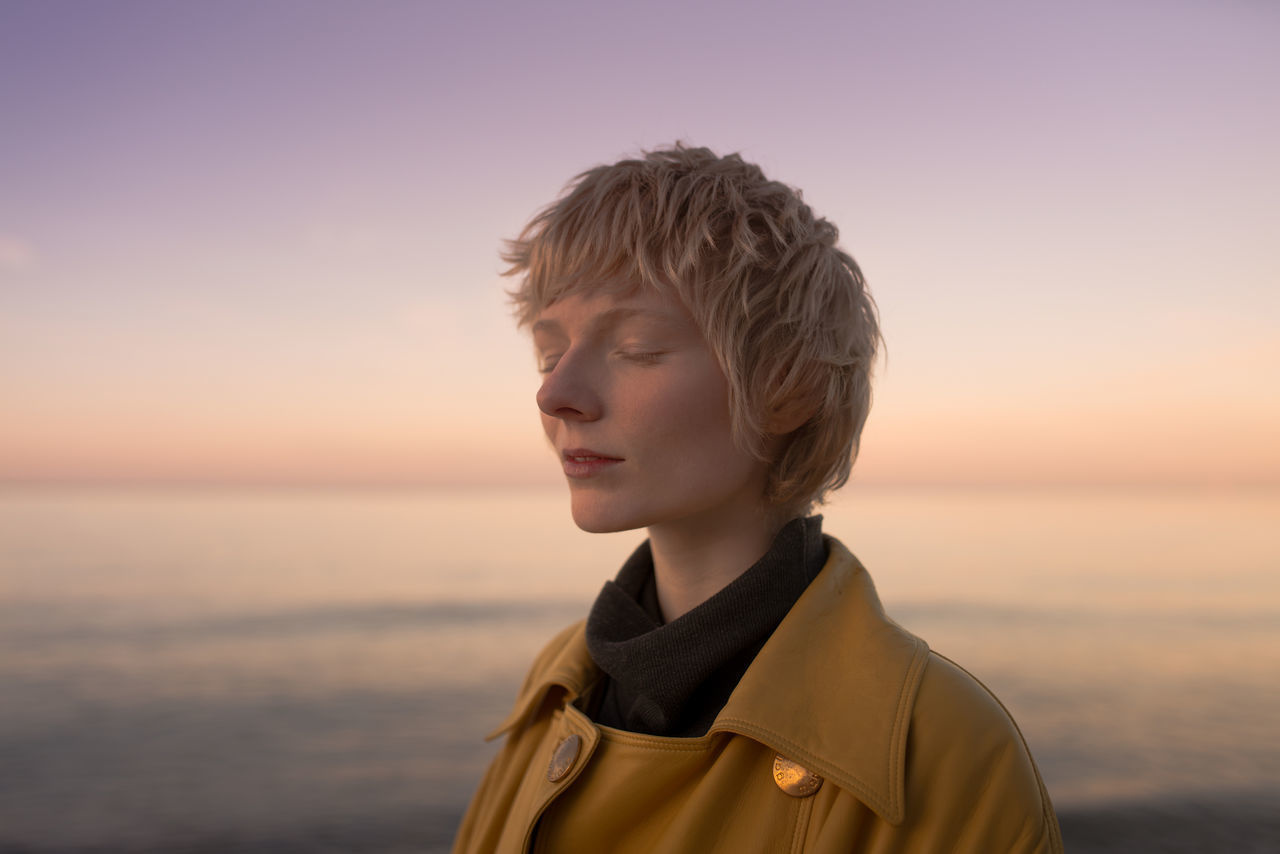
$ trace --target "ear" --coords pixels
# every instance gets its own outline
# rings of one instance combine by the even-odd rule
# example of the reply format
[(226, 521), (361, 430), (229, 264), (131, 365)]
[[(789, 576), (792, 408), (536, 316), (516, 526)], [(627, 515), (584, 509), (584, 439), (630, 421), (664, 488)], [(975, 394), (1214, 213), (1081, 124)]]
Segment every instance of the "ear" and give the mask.
[(796, 394), (787, 400), (780, 402), (768, 418), (765, 425), (768, 433), (774, 436), (785, 436), (800, 428), (814, 415), (817, 408), (807, 395)]

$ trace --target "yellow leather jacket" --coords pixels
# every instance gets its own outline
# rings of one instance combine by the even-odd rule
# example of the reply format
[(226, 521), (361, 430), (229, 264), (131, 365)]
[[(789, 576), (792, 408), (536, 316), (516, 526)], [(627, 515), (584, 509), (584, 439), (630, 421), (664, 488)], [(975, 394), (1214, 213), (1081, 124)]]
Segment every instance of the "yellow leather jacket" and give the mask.
[(508, 737), (476, 794), (455, 839), (454, 854), (478, 852), (691, 852), (802, 852), (887, 854), (891, 852), (1058, 852), (1063, 850), (1056, 817), (1033, 760), (1015, 724), (996, 698), (976, 679), (885, 617), (869, 575), (838, 541), (828, 538), (829, 560), (756, 657), (706, 736), (668, 739), (596, 726), (574, 702), (587, 697), (601, 675), (588, 655), (582, 623), (561, 632), (538, 656), (509, 718), (489, 737)]

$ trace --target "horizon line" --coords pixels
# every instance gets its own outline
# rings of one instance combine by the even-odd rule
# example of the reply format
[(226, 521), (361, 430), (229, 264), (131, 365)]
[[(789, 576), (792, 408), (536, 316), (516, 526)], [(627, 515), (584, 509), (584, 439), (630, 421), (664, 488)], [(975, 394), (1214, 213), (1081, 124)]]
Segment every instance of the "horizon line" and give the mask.
[[(165, 490), (317, 492), (544, 491), (564, 488), (563, 482), (555, 480), (506, 480), (479, 479), (474, 481), (416, 479), (399, 481), (382, 479), (192, 478), (170, 477), (11, 478), (0, 475), (0, 489), (10, 490), (69, 489), (104, 490)], [(855, 478), (833, 493), (829, 501), (859, 489), (885, 490), (906, 489), (1077, 490), (1118, 489), (1152, 491), (1280, 491), (1280, 479), (1214, 479), (1206, 478), (1156, 479), (1152, 478), (1020, 479), (1011, 478), (982, 480), (961, 478), (947, 479), (878, 478), (861, 480)]]

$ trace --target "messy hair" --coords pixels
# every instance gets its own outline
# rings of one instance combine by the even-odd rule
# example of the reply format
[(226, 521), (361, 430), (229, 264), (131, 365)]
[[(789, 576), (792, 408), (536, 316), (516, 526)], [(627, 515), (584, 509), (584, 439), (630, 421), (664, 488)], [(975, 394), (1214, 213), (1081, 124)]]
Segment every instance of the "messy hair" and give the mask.
[[(511, 265), (504, 275), (522, 277), (511, 295), (519, 325), (529, 325), (545, 307), (568, 295), (607, 287), (650, 288), (676, 293), (701, 329), (727, 378), (733, 440), (740, 449), (771, 465), (765, 497), (777, 506), (805, 509), (847, 482), (870, 405), (872, 368), (881, 339), (876, 307), (854, 258), (837, 247), (838, 228), (813, 213), (798, 190), (766, 178), (760, 168), (735, 154), (725, 156), (679, 144), (578, 174), (558, 199), (535, 215), (516, 239), (508, 241), (502, 258)], [(798, 428), (783, 436), (770, 435), (778, 413), (798, 411), (808, 416)]]

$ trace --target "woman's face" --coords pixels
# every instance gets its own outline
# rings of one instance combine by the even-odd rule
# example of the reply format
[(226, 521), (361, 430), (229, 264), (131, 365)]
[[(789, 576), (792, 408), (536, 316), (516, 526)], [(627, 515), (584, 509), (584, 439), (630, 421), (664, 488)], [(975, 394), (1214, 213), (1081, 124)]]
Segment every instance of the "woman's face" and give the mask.
[(658, 526), (681, 528), (727, 522), (736, 514), (758, 514), (763, 507), (768, 466), (737, 449), (731, 439), (727, 382), (717, 360), (685, 307), (676, 299), (647, 288), (623, 298), (605, 294), (570, 295), (542, 310), (531, 327), (543, 382), (537, 395), (543, 426), (568, 478), (574, 520), (584, 531), (606, 532)]

